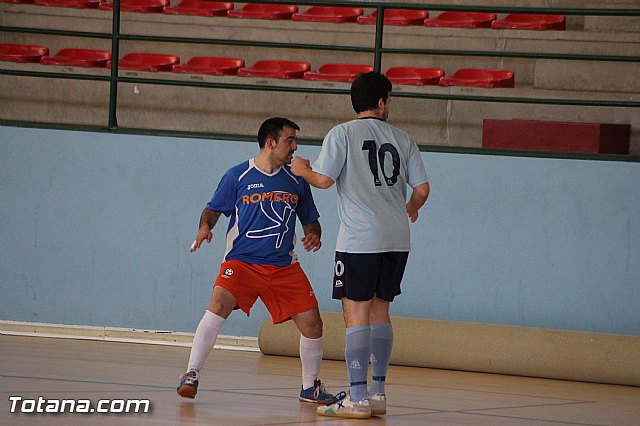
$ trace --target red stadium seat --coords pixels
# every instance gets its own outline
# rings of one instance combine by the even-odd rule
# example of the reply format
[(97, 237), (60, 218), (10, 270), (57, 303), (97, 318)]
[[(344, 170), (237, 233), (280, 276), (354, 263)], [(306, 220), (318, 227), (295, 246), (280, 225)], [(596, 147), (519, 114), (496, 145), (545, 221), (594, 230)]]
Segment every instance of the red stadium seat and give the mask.
[(495, 29), (513, 29), (536, 30), (566, 30), (566, 17), (562, 15), (547, 15), (525, 14), (510, 14), (501, 20), (497, 20), (492, 23), (491, 27)]
[(52, 7), (80, 8), (98, 8), (100, 4), (100, 0), (33, 0), (33, 3), (38, 5)]
[(424, 26), (431, 27), (446, 27), (469, 28), (490, 28), (492, 23), (496, 18), (496, 13), (465, 12), (444, 12), (434, 19), (426, 19), (424, 22)]
[(187, 63), (174, 65), (172, 71), (176, 73), (204, 74), (211, 75), (236, 75), (239, 68), (244, 67), (245, 65), (245, 61), (241, 59), (228, 57), (204, 57), (192, 57)]
[(412, 85), (438, 85), (440, 80), (445, 75), (445, 70), (441, 68), (401, 67), (393, 67), (386, 70), (385, 74), (393, 84)]
[(167, 14), (178, 15), (212, 16), (226, 16), (228, 11), (234, 9), (234, 3), (230, 2), (220, 2), (200, 0), (184, 0), (176, 6), (166, 6), (163, 13)]
[(22, 44), (0, 44), (0, 61), (27, 63), (27, 62), (34, 63), (39, 63), (42, 57), (49, 55), (49, 49), (43, 46)]
[(231, 18), (265, 19), (276, 20), (282, 20), (291, 19), (292, 15), (298, 12), (298, 7), (295, 5), (271, 4), (265, 4), (247, 3), (240, 9), (229, 10), (227, 16)]
[(470, 86), (490, 88), (498, 87), (513, 88), (515, 84), (513, 71), (504, 70), (484, 69), (472, 68), (458, 69), (451, 77), (442, 77), (438, 84), (442, 86)]
[(356, 78), (358, 74), (373, 71), (374, 67), (369, 65), (355, 64), (338, 64), (333, 63), (329, 64), (325, 64), (319, 67), (318, 71), (309, 71), (304, 73), (304, 79), (309, 80), (323, 80), (328, 81), (351, 82)]
[[(427, 19), (429, 15), (428, 11), (424, 10), (389, 9), (385, 9), (384, 16), (384, 25), (399, 25), (403, 26), (416, 25), (423, 25), (425, 19)], [(370, 15), (357, 17), (357, 23), (362, 24), (376, 24), (377, 12), (375, 9)]]
[(111, 58), (111, 51), (68, 48), (66, 49), (62, 49), (52, 56), (43, 57), (40, 62), (45, 65), (73, 66), (82, 67), (106, 67), (107, 63)]
[(33, 0), (0, 0), (0, 3), (5, 3), (22, 4), (32, 4), (33, 2)]
[(293, 14), (292, 19), (298, 21), (325, 22), (341, 23), (350, 22), (356, 22), (357, 18), (363, 14), (363, 8), (341, 7), (319, 6), (311, 6), (306, 12)]
[(290, 61), (268, 60), (262, 60), (257, 62), (251, 67), (244, 67), (239, 69), (237, 75), (239, 76), (277, 78), (286, 79), (303, 78), (305, 72), (311, 69), (310, 63), (306, 62)]
[[(178, 56), (172, 55), (148, 53), (128, 53), (121, 58), (118, 62), (118, 68), (125, 70), (132, 70), (154, 72), (168, 72), (172, 71), (173, 66), (180, 63), (180, 59)], [(107, 64), (107, 68), (111, 68), (111, 60)]]
[[(162, 13), (165, 7), (169, 5), (169, 0), (120, 0), (120, 10), (126, 12), (149, 13)], [(102, 0), (99, 6), (99, 10), (113, 10), (113, 0)]]

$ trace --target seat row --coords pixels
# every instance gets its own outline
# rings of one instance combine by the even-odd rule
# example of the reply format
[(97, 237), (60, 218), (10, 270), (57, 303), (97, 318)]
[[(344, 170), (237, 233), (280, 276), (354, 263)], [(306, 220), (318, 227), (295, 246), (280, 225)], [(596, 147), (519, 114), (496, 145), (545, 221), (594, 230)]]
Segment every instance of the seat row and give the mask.
[[(213, 75), (234, 75), (246, 77), (255, 77), (289, 79), (298, 79), (349, 82), (353, 81), (358, 74), (373, 71), (373, 66), (362, 64), (325, 64), (313, 71), (310, 62), (278, 60), (259, 60), (248, 68), (242, 58), (197, 56), (182, 64), (179, 56), (153, 53), (127, 53), (118, 62), (118, 69), (154, 72), (166, 72)], [(385, 73), (394, 84), (493, 87), (515, 87), (514, 75), (513, 71), (475, 68), (465, 68), (458, 70), (450, 77), (445, 77), (445, 70), (441, 68), (401, 67), (391, 67)], [(15, 44), (0, 44), (0, 61), (29, 62), (49, 65), (111, 68), (111, 52), (102, 50), (78, 49), (72, 48), (62, 49), (52, 56), (49, 55), (49, 48), (42, 46)]]
[[(232, 18), (265, 19), (287, 19), (299, 21), (344, 23), (351, 22), (363, 24), (375, 24), (377, 19), (376, 10), (365, 16), (363, 8), (323, 6), (311, 6), (304, 12), (300, 12), (297, 5), (248, 3), (236, 10), (233, 2), (221, 2), (202, 0), (182, 0), (177, 6), (171, 6), (169, 0), (120, 0), (120, 10), (129, 12), (174, 14), (208, 16), (226, 16)], [(490, 28), (503, 28), (538, 30), (565, 30), (566, 18), (562, 15), (510, 14), (499, 20), (495, 13), (468, 12), (443, 12), (434, 18), (429, 18), (429, 12), (425, 10), (387, 9), (384, 15), (384, 25), (423, 25), (429, 27)], [(46, 6), (78, 8), (95, 8), (103, 10), (113, 10), (113, 0), (0, 0), (0, 2), (19, 3), (31, 3)]]

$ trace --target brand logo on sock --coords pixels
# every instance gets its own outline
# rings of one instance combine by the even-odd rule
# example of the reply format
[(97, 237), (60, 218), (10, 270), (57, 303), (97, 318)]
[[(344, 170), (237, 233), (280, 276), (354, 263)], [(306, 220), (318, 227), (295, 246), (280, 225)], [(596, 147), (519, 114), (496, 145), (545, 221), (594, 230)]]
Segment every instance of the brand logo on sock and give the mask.
[(361, 364), (356, 360), (353, 360), (350, 364), (349, 368), (354, 369), (356, 369), (361, 370), (362, 368)]
[(377, 363), (377, 359), (375, 357), (373, 353), (372, 353), (370, 357), (370, 362), (373, 363)]
[(234, 273), (233, 269), (232, 268), (228, 268), (224, 270), (223, 277), (227, 278), (231, 277)]

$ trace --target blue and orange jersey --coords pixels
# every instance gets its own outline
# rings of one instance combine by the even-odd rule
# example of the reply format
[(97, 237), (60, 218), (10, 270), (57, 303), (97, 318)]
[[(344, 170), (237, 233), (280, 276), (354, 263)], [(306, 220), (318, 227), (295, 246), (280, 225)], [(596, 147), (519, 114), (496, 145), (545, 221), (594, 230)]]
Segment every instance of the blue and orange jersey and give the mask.
[(285, 165), (270, 175), (256, 167), (254, 160), (250, 159), (228, 170), (222, 178), (213, 196), (207, 205), (208, 209), (219, 212), (230, 218), (227, 233), (227, 245), (224, 261), (235, 259), (248, 263), (284, 266), (297, 262), (297, 257), (294, 252), (296, 237), (295, 229), (297, 216), (303, 225), (316, 221), (319, 217), (309, 185), (305, 180), (292, 174), (289, 166)]

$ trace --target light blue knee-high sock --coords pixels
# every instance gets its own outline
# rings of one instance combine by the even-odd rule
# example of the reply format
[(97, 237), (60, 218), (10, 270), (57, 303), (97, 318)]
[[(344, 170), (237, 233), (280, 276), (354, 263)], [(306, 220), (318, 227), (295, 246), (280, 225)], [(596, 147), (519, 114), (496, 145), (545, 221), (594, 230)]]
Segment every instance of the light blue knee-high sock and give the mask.
[(350, 382), (350, 395), (352, 401), (361, 401), (368, 397), (367, 388), (368, 365), (370, 356), (371, 331), (369, 326), (357, 326), (355, 327), (350, 327), (346, 329), (345, 349), (345, 355), (347, 366), (348, 377)]
[(371, 330), (371, 354), (372, 382), (369, 394), (373, 395), (377, 393), (384, 394), (385, 390), (384, 386), (393, 345), (393, 329), (391, 323), (385, 323), (381, 324), (373, 324), (370, 326)]

